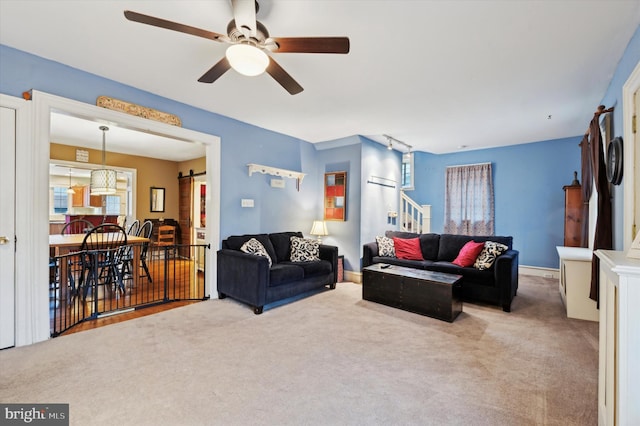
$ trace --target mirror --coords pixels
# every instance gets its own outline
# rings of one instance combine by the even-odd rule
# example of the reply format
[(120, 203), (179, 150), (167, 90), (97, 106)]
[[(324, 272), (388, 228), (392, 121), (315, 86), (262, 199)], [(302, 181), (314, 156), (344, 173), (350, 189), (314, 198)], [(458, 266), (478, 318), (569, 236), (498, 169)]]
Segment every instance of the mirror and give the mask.
[(150, 212), (165, 212), (165, 188), (151, 187), (150, 190)]

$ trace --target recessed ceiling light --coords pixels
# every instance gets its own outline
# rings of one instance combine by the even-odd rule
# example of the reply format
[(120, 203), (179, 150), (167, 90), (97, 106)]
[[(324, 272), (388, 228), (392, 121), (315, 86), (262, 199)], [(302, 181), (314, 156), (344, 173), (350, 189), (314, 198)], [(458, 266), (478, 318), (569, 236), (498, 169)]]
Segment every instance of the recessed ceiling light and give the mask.
[(464, 149), (468, 147), (467, 145), (460, 145), (459, 144), (458, 149)]

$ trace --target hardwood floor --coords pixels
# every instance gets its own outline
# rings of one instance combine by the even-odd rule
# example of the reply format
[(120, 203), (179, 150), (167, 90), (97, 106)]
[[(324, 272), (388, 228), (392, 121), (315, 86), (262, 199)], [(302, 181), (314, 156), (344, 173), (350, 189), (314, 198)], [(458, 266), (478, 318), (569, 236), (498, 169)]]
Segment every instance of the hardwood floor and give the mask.
[(162, 304), (139, 308), (132, 311), (108, 316), (92, 320), (85, 321), (60, 334), (61, 335), (65, 335), (97, 328), (149, 315), (155, 314), (160, 312), (195, 303), (199, 303), (201, 301), (176, 301)]
[(124, 293), (115, 285), (99, 286), (93, 295), (91, 290), (85, 300), (82, 295), (72, 296), (67, 287), (62, 287), (62, 293), (59, 284), (50, 291), (51, 336), (74, 333), (148, 315), (182, 306), (205, 299), (204, 273), (197, 268), (193, 260), (179, 259), (149, 259), (149, 276), (140, 277), (135, 286), (131, 279), (125, 280)]

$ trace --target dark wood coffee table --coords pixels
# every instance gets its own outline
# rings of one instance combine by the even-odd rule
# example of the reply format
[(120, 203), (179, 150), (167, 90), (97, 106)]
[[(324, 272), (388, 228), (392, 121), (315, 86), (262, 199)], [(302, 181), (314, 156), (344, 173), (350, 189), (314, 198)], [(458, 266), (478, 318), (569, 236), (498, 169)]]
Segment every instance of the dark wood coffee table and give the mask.
[(442, 320), (452, 322), (462, 311), (462, 275), (457, 275), (423, 270), (393, 265), (388, 268), (381, 268), (382, 264), (374, 264), (363, 269), (363, 279), (362, 283), (363, 299), (379, 303)]

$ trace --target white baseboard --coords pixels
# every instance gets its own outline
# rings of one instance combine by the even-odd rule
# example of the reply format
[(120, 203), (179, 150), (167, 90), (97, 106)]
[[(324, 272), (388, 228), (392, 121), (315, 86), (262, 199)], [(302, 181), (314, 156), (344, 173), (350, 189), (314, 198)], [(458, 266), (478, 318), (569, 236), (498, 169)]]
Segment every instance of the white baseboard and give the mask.
[[(559, 269), (530, 266), (520, 265), (519, 268), (519, 274), (525, 275), (538, 276), (548, 278), (559, 279)], [(360, 284), (362, 281), (362, 273), (346, 270), (344, 272), (344, 280)]]
[(348, 270), (344, 270), (344, 281), (352, 282), (356, 283), (361, 284), (362, 280), (362, 273), (360, 272), (356, 272)]
[(549, 278), (559, 279), (559, 269), (553, 268), (537, 267), (533, 266), (519, 265), (519, 274), (525, 275), (538, 276), (542, 277)]

